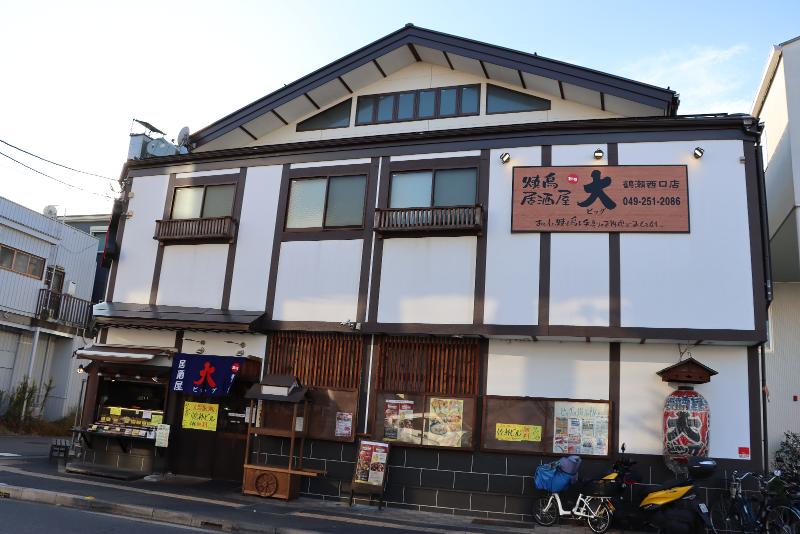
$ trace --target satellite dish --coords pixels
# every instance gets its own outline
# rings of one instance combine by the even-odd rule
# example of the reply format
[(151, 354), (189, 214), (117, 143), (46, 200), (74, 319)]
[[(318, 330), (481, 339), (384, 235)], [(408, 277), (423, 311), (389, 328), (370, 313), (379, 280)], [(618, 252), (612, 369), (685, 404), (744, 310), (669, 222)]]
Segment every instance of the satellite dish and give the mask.
[(184, 126), (180, 131), (177, 137), (177, 142), (178, 146), (186, 146), (189, 141), (190, 130), (188, 126)]
[(43, 210), (43, 214), (47, 217), (53, 219), (57, 218), (57, 207), (54, 205), (46, 205)]

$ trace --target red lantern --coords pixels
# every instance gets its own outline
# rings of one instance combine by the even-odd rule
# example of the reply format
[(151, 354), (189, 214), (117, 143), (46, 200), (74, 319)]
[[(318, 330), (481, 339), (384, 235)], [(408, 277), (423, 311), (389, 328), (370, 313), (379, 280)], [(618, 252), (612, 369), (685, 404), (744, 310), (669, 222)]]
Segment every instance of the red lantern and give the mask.
[(668, 467), (675, 473), (684, 472), (687, 460), (690, 456), (707, 457), (709, 450), (710, 409), (707, 400), (690, 386), (681, 386), (678, 390), (674, 391), (666, 398), (663, 415), (663, 453)]

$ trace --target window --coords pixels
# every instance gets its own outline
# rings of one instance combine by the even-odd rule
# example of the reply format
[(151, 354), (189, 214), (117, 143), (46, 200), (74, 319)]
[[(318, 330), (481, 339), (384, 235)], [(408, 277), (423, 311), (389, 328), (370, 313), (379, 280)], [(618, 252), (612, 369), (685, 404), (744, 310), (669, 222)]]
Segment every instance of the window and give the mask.
[(349, 127), (352, 104), (352, 99), (348, 99), (317, 114), (297, 124), (296, 131), (300, 132), (318, 130)]
[(550, 101), (542, 98), (497, 86), (491, 84), (487, 84), (487, 103), (486, 110), (487, 114), (549, 110), (552, 107)]
[(390, 208), (401, 208), (443, 206), (461, 206), (476, 205), (477, 171), (473, 167), (464, 169), (451, 169), (431, 171), (420, 171), (396, 173), (392, 174), (390, 193)]
[(234, 183), (221, 185), (190, 187), (180, 187), (175, 189), (172, 211), (172, 219), (188, 219), (222, 217), (232, 215), (235, 187)]
[(332, 177), (298, 178), (291, 180), (286, 221), (286, 229), (320, 229), (358, 227), (363, 225), (366, 176), (336, 176)]
[(38, 279), (42, 279), (45, 266), (45, 259), (4, 245), (0, 247), (0, 268)]
[(63, 267), (58, 267), (48, 266), (45, 275), (45, 285), (54, 292), (61, 293), (63, 289), (65, 274)]
[(367, 95), (358, 98), (356, 118), (356, 125), (360, 125), (461, 116), (478, 115), (479, 109), (480, 85), (475, 85), (449, 87), (373, 95)]

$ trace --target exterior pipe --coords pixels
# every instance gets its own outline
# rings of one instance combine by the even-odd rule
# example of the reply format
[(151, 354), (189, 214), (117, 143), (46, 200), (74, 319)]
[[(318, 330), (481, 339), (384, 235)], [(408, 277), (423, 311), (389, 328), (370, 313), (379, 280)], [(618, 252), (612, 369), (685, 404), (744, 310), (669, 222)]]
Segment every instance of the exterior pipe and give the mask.
[(759, 202), (762, 225), (762, 239), (765, 280), (766, 301), (768, 306), (772, 303), (773, 297), (773, 286), (771, 256), (771, 249), (769, 237), (768, 218), (768, 208), (766, 200), (765, 178), (760, 140), (755, 143), (755, 152), (758, 181)]
[[(34, 328), (32, 341), (31, 354), (29, 362), (28, 371), (25, 378), (28, 382), (28, 386), (31, 387), (31, 381), (34, 365), (37, 349), (38, 351), (38, 345), (40, 332), (40, 328), (38, 326)], [(21, 414), (21, 419), (25, 417), (27, 406), (27, 394), (23, 400), (23, 404)]]
[(766, 375), (766, 360), (764, 344), (760, 344), (761, 384), (762, 425), (762, 439), (763, 447), (762, 451), (763, 463), (763, 468), (765, 472), (769, 472), (769, 451), (768, 432), (767, 405), (768, 401)]

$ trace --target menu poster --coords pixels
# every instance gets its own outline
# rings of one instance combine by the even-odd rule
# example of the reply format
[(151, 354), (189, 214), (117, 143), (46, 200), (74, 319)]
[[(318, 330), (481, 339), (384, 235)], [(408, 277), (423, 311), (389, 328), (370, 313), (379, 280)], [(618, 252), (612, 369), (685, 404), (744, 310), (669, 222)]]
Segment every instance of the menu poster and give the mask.
[(429, 404), (429, 412), (427, 416), (427, 430), (423, 437), (423, 445), (447, 446), (452, 447), (460, 447), (463, 435), (463, 421), (464, 403), (463, 399), (454, 399), (431, 397)]
[(383, 488), (387, 466), (389, 447), (388, 443), (368, 441), (364, 440), (359, 443), (358, 454), (355, 467), (353, 482), (357, 484), (361, 484), (378, 488)]
[(596, 403), (556, 401), (554, 407), (554, 428), (553, 449), (554, 453), (604, 456), (608, 455), (608, 431), (609, 405), (604, 403)]
[(353, 414), (348, 412), (337, 412), (336, 416), (335, 437), (344, 437), (349, 438), (352, 434), (352, 426)]
[(384, 438), (387, 439), (415, 443), (419, 443), (419, 436), (414, 436), (413, 425), (415, 403), (413, 400), (401, 399), (387, 399), (384, 404)]
[(170, 425), (163, 424), (159, 424), (155, 432), (155, 447), (168, 447), (170, 430)]

